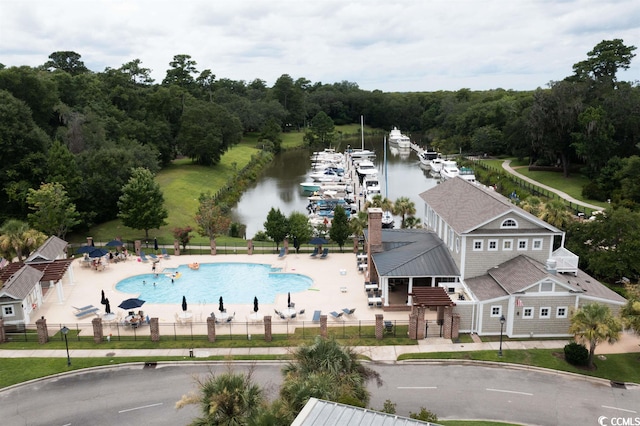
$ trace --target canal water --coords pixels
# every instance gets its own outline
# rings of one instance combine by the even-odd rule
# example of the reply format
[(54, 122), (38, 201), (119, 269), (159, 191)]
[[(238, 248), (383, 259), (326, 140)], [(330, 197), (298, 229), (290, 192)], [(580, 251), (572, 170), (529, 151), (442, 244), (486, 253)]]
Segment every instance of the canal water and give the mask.
[[(300, 188), (299, 184), (308, 180), (307, 175), (310, 171), (311, 163), (311, 151), (307, 149), (285, 151), (277, 156), (254, 185), (247, 189), (232, 212), (233, 220), (246, 225), (246, 238), (253, 238), (256, 232), (263, 231), (268, 212), (272, 207), (278, 209), (287, 216), (294, 211), (306, 214), (307, 196)], [(431, 177), (428, 172), (422, 168), (415, 152), (411, 150), (401, 151), (387, 143), (385, 168), (384, 142), (382, 135), (365, 137), (364, 148), (376, 150), (375, 162), (383, 190), (383, 195), (393, 201), (400, 197), (406, 197), (415, 203), (416, 216), (422, 220), (424, 215), (424, 204), (418, 194), (437, 185), (438, 180)], [(363, 144), (359, 138), (344, 139), (336, 149), (342, 151), (349, 145), (358, 148)], [(396, 228), (399, 227), (400, 218), (396, 218)]]

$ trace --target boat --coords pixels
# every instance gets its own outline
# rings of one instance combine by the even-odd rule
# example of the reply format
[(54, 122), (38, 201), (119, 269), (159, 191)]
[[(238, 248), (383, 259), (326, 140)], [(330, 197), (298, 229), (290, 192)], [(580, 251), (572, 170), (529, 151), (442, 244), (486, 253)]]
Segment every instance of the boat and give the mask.
[(421, 164), (430, 168), (432, 160), (440, 158), (440, 154), (438, 152), (434, 151), (424, 150), (419, 153), (418, 156), (419, 159)]
[(430, 169), (432, 174), (437, 175), (439, 175), (443, 165), (443, 159), (439, 157), (432, 159), (429, 163)]
[(375, 165), (372, 161), (368, 160), (363, 160), (359, 162), (356, 171), (361, 181), (363, 181), (365, 176), (377, 175), (378, 171)]
[(409, 137), (401, 133), (401, 131), (395, 126), (391, 131), (389, 135), (389, 140), (390, 144), (395, 144), (399, 148), (410, 148), (411, 144), (411, 141)]
[(459, 170), (459, 177), (467, 181), (474, 183), (476, 182), (476, 179), (475, 174), (473, 169), (466, 167), (461, 167)]
[(457, 166), (457, 162), (452, 160), (444, 160), (443, 163), (442, 168), (440, 171), (440, 175), (443, 180), (446, 180), (454, 178), (459, 175), (459, 170)]
[(362, 115), (361, 117), (361, 149), (355, 149), (348, 145), (346, 153), (347, 152), (352, 161), (362, 160), (366, 160), (371, 158), (375, 158), (375, 152), (364, 148), (364, 120)]
[(363, 194), (368, 201), (372, 201), (370, 199), (377, 194), (381, 194), (381, 186), (377, 175), (366, 175), (363, 180), (363, 184), (362, 186), (363, 190)]
[(389, 229), (393, 228), (394, 226), (394, 219), (392, 214), (388, 211), (383, 211), (382, 220), (382, 228)]
[(321, 188), (321, 183), (319, 182), (302, 182), (304, 183), (300, 183), (301, 189), (306, 192), (315, 192), (320, 190)]

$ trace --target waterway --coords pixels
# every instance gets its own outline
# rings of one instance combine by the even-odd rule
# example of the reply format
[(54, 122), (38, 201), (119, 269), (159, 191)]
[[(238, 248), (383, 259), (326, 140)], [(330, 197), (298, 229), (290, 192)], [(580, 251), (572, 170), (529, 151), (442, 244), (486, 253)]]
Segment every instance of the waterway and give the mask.
[[(251, 238), (259, 231), (263, 231), (268, 212), (272, 207), (278, 209), (287, 216), (294, 211), (306, 213), (307, 197), (300, 189), (300, 183), (309, 180), (305, 177), (310, 172), (311, 162), (311, 152), (307, 149), (285, 151), (276, 157), (272, 163), (265, 169), (260, 179), (245, 192), (232, 212), (233, 220), (246, 225), (246, 237)], [(408, 150), (401, 152), (387, 143), (385, 168), (384, 141), (382, 135), (365, 137), (365, 149), (374, 149), (377, 155), (374, 162), (379, 170), (378, 174), (383, 188), (383, 195), (393, 201), (400, 197), (407, 197), (416, 205), (416, 216), (422, 220), (424, 216), (424, 204), (419, 194), (437, 185), (438, 180), (433, 178), (422, 168), (415, 152)], [(337, 148), (340, 152), (349, 144), (354, 147), (361, 147), (362, 143), (357, 137), (351, 140), (344, 139)], [(396, 218), (396, 228), (399, 227), (399, 218)]]

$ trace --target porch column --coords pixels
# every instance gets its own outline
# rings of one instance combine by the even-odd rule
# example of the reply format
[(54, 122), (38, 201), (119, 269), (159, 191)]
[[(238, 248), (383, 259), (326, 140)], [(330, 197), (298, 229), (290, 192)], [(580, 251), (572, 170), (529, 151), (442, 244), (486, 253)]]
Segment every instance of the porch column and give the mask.
[(409, 277), (408, 288), (407, 306), (412, 306), (413, 302), (412, 303), (412, 298), (411, 294), (413, 291), (413, 277)]
[(58, 298), (58, 304), (63, 304), (64, 302), (64, 294), (62, 284), (61, 282), (55, 283), (54, 284), (51, 280), (50, 282), (50, 287), (53, 283), (53, 285), (56, 289), (57, 294)]
[(5, 342), (6, 340), (6, 335), (4, 327), (4, 321), (1, 317), (0, 319), (0, 344)]

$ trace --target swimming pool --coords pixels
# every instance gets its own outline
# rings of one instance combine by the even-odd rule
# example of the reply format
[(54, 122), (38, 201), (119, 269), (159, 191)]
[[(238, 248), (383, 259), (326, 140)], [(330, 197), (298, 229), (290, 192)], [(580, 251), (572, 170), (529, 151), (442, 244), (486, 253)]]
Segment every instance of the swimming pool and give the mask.
[[(192, 270), (186, 265), (182, 265), (177, 268), (165, 268), (156, 275), (152, 273), (133, 276), (119, 282), (116, 286), (117, 291), (134, 294), (149, 303), (170, 304), (180, 304), (184, 295), (189, 303), (218, 303), (219, 297), (223, 297), (225, 303), (234, 304), (253, 304), (254, 297), (258, 297), (259, 303), (273, 304), (277, 294), (303, 292), (313, 285), (313, 280), (306, 275), (281, 272), (281, 268), (275, 268), (270, 265), (263, 264), (226, 262), (220, 263), (200, 264), (199, 270)], [(178, 278), (172, 281), (171, 274), (178, 274)]]

